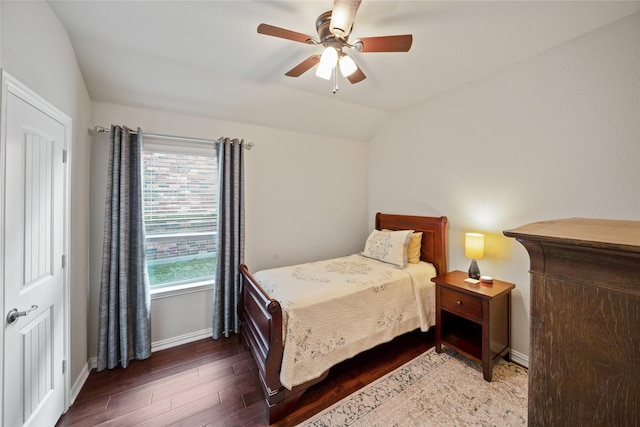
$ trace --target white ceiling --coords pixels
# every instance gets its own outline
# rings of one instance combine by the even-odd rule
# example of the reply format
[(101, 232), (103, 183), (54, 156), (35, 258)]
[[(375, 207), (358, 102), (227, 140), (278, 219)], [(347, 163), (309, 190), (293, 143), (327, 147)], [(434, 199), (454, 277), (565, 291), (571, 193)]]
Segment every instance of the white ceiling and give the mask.
[(262, 22), (316, 37), (315, 22), (318, 15), (332, 8), (333, 1), (73, 1), (49, 0), (49, 4), (68, 31), (92, 100), (190, 114), (304, 132), (367, 141), (385, 116), (524, 59), (640, 10), (640, 1), (395, 1), (363, 0), (350, 38), (413, 33), (413, 46), (408, 53), (350, 53), (367, 76), (366, 80), (353, 85), (341, 77), (339, 92), (333, 95), (331, 82), (316, 77), (312, 69), (298, 78), (285, 77), (284, 73), (313, 53), (321, 51), (320, 47), (257, 34), (256, 28)]

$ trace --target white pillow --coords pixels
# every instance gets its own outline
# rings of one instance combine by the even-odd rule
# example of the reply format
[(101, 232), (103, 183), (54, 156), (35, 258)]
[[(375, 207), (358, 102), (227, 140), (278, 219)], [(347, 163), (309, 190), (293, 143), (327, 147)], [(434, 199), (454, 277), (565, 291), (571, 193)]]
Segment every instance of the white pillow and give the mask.
[(404, 268), (407, 266), (407, 247), (412, 234), (414, 230), (389, 231), (385, 232), (377, 230), (373, 230), (367, 239), (363, 253), (364, 256)]
[[(409, 241), (407, 248), (407, 262), (410, 264), (418, 264), (421, 260), (420, 261), (421, 253), (421, 248), (423, 232), (413, 232)], [(394, 230), (384, 229), (383, 228), (382, 232), (390, 232)]]

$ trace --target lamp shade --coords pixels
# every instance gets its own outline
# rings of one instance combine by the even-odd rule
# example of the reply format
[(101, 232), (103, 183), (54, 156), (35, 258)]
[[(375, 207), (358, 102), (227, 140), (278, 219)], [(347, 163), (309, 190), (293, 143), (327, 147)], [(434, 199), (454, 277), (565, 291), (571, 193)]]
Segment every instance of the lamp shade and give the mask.
[(334, 1), (334, 6), (332, 12), (330, 24), (330, 29), (331, 33), (340, 38), (346, 38), (349, 34), (357, 11), (362, 0), (343, 0), (341, 1)]
[(331, 66), (325, 65), (321, 63), (322, 64), (319, 64), (316, 70), (316, 76), (320, 77), (326, 80), (330, 79), (332, 75), (333, 69)]
[(468, 258), (477, 260), (478, 259), (482, 259), (484, 255), (484, 235), (477, 233), (466, 233), (465, 240), (465, 256)]
[(336, 65), (338, 60), (338, 54), (336, 49), (331, 46), (327, 46), (324, 50), (320, 58), (320, 65), (333, 69)]
[(324, 50), (320, 58), (319, 64), (316, 71), (316, 76), (323, 78), (323, 79), (328, 80), (331, 78), (333, 69), (336, 65), (338, 60), (338, 54), (335, 48), (331, 46), (327, 46)]
[(358, 68), (352, 58), (345, 54), (343, 54), (339, 60), (339, 67), (342, 74), (345, 78), (349, 76), (355, 72)]

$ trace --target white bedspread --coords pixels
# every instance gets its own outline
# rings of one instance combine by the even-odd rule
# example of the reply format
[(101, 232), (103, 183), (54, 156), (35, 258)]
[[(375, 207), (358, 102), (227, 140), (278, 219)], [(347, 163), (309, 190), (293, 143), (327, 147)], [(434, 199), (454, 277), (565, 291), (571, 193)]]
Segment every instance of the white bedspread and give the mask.
[(357, 254), (346, 257), (256, 272), (254, 277), (271, 297), (280, 301), (283, 309), (283, 332), (284, 352), (280, 376), (281, 383), (288, 389), (318, 377), (332, 366), (361, 352), (419, 327), (426, 332), (435, 322), (435, 285), (429, 280), (437, 274), (435, 268), (429, 263), (410, 264), (405, 270)]

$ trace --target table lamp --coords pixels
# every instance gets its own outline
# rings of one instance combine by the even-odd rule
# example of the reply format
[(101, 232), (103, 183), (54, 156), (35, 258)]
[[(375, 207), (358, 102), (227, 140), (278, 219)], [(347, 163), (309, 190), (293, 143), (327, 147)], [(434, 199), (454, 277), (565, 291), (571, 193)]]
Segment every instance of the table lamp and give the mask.
[(476, 279), (480, 279), (480, 272), (476, 260), (483, 258), (484, 254), (484, 235), (477, 233), (466, 233), (465, 240), (465, 257), (472, 259), (472, 261), (468, 273), (470, 278)]

